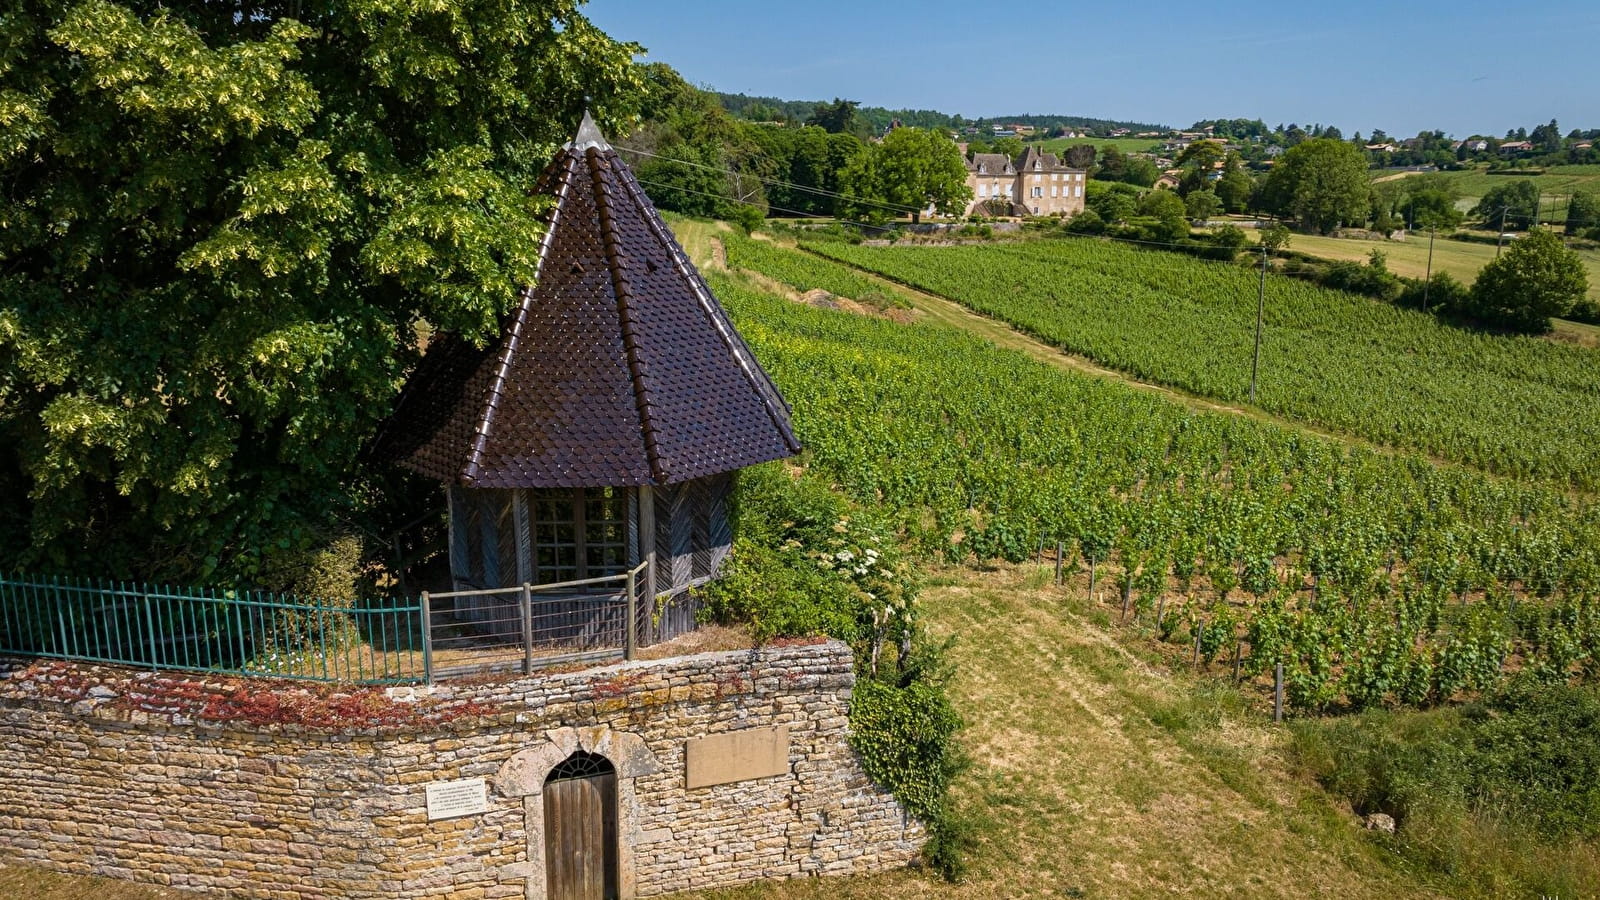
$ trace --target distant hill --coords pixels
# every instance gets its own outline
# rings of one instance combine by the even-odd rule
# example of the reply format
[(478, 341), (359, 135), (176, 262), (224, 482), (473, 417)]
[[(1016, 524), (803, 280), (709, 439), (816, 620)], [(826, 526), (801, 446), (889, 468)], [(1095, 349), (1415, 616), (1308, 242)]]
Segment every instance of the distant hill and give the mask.
[[(910, 127), (950, 129), (972, 124), (1012, 123), (1029, 125), (1038, 128), (1051, 128), (1059, 125), (1078, 130), (1105, 131), (1116, 128), (1127, 128), (1134, 131), (1168, 131), (1166, 125), (1075, 116), (1028, 114), (974, 118), (932, 110), (892, 109), (862, 105), (858, 110), (859, 115), (880, 132), (894, 119)], [(822, 100), (794, 100), (712, 91), (723, 107), (736, 117), (756, 121), (804, 121)]]

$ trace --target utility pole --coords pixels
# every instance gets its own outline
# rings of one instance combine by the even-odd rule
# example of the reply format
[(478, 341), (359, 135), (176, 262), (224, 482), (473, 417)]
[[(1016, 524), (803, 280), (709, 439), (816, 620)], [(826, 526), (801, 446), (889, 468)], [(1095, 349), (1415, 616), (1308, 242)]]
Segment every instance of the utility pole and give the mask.
[(1433, 255), (1434, 241), (1436, 234), (1436, 226), (1430, 227), (1430, 235), (1429, 250), (1425, 280), (1425, 285), (1424, 296), (1422, 306), (1422, 311), (1426, 312), (1428, 308), (1429, 293), (1431, 286), (1431, 264)]
[(1249, 400), (1252, 405), (1256, 402), (1257, 382), (1264, 313), (1264, 296), (1267, 267), (1267, 247), (1263, 244), (1261, 250), (1262, 255), (1261, 259), (1260, 286), (1258, 296), (1258, 311), (1255, 334)]
[(1504, 242), (1505, 226), (1505, 221), (1506, 215), (1509, 205), (1502, 208), (1499, 232), (1497, 235), (1497, 243), (1496, 258), (1498, 259)]

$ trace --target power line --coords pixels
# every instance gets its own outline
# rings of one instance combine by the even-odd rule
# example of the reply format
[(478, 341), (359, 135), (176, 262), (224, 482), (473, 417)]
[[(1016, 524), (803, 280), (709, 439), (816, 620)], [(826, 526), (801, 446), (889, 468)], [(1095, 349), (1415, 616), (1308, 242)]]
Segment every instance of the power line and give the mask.
[[(667, 190), (679, 191), (734, 203), (745, 203), (737, 199), (726, 195), (641, 179), (635, 176), (636, 180), (642, 184)], [(835, 217), (829, 217), (840, 223), (853, 225), (877, 231), (889, 230), (887, 226), (875, 225)], [(775, 206), (769, 204), (767, 208), (806, 217), (815, 217), (815, 213)]]
[(765, 184), (799, 190), (849, 202), (911, 214), (920, 214), (921, 210), (896, 204), (863, 199), (824, 189), (800, 185), (749, 173), (744, 173), (712, 165), (674, 158), (628, 147), (616, 146), (616, 149), (664, 161), (712, 171), (738, 178), (751, 178)]

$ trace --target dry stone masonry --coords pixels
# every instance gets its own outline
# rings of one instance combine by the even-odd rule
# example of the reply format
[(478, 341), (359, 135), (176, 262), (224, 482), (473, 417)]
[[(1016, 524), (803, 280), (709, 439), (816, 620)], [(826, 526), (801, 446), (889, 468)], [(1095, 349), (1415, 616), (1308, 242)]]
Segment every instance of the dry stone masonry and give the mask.
[(53, 663), (0, 665), (0, 858), (71, 873), (113, 876), (242, 898), (543, 898), (545, 887), (540, 793), (550, 769), (580, 750), (606, 757), (617, 771), (621, 895), (638, 897), (766, 879), (865, 873), (908, 864), (923, 836), (888, 793), (869, 782), (847, 742), (847, 706), (854, 680), (849, 648), (831, 640), (614, 665), (515, 680), (411, 689), (334, 691), (282, 683), (166, 675)]

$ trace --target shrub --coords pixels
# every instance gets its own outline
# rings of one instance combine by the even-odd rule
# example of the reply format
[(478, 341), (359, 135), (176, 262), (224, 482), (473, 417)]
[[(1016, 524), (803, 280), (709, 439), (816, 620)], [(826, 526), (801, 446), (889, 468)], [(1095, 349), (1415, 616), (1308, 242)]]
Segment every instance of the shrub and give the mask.
[(1565, 247), (1554, 232), (1541, 228), (1535, 228), (1509, 246), (1501, 256), (1487, 264), (1480, 272), (1469, 294), (1467, 312), (1482, 322), (1516, 331), (1537, 333), (1550, 330), (1552, 317), (1565, 315), (1586, 298), (1587, 274), (1581, 259), (1575, 252)]
[(1572, 884), (1594, 883), (1595, 860), (1574, 843), (1600, 836), (1600, 690), (1563, 684), (1539, 685), (1528, 679), (1476, 703), (1422, 712), (1372, 711), (1335, 720), (1308, 720), (1292, 725), (1296, 755), (1327, 789), (1349, 801), (1357, 813), (1385, 812), (1399, 823), (1395, 847), (1421, 864), (1483, 884), (1496, 883), (1506, 893), (1573, 896)]
[(1095, 235), (1104, 233), (1106, 229), (1106, 224), (1102, 217), (1095, 210), (1085, 208), (1066, 222), (1065, 228), (1068, 232)]
[(778, 463), (746, 469), (740, 476), (732, 507), (738, 538), (719, 578), (706, 586), (704, 616), (722, 621), (748, 623), (759, 639), (823, 634), (850, 642), (856, 652), (858, 679), (850, 710), (851, 740), (869, 776), (890, 790), (928, 828), (927, 862), (949, 878), (958, 877), (969, 838), (967, 826), (952, 812), (946, 797), (948, 785), (964, 764), (953, 737), (962, 724), (950, 702), (946, 686), (950, 673), (942, 647), (929, 644), (916, 630), (914, 607), (915, 589), (903, 567), (893, 531), (871, 510), (857, 506), (811, 475), (792, 476)]

